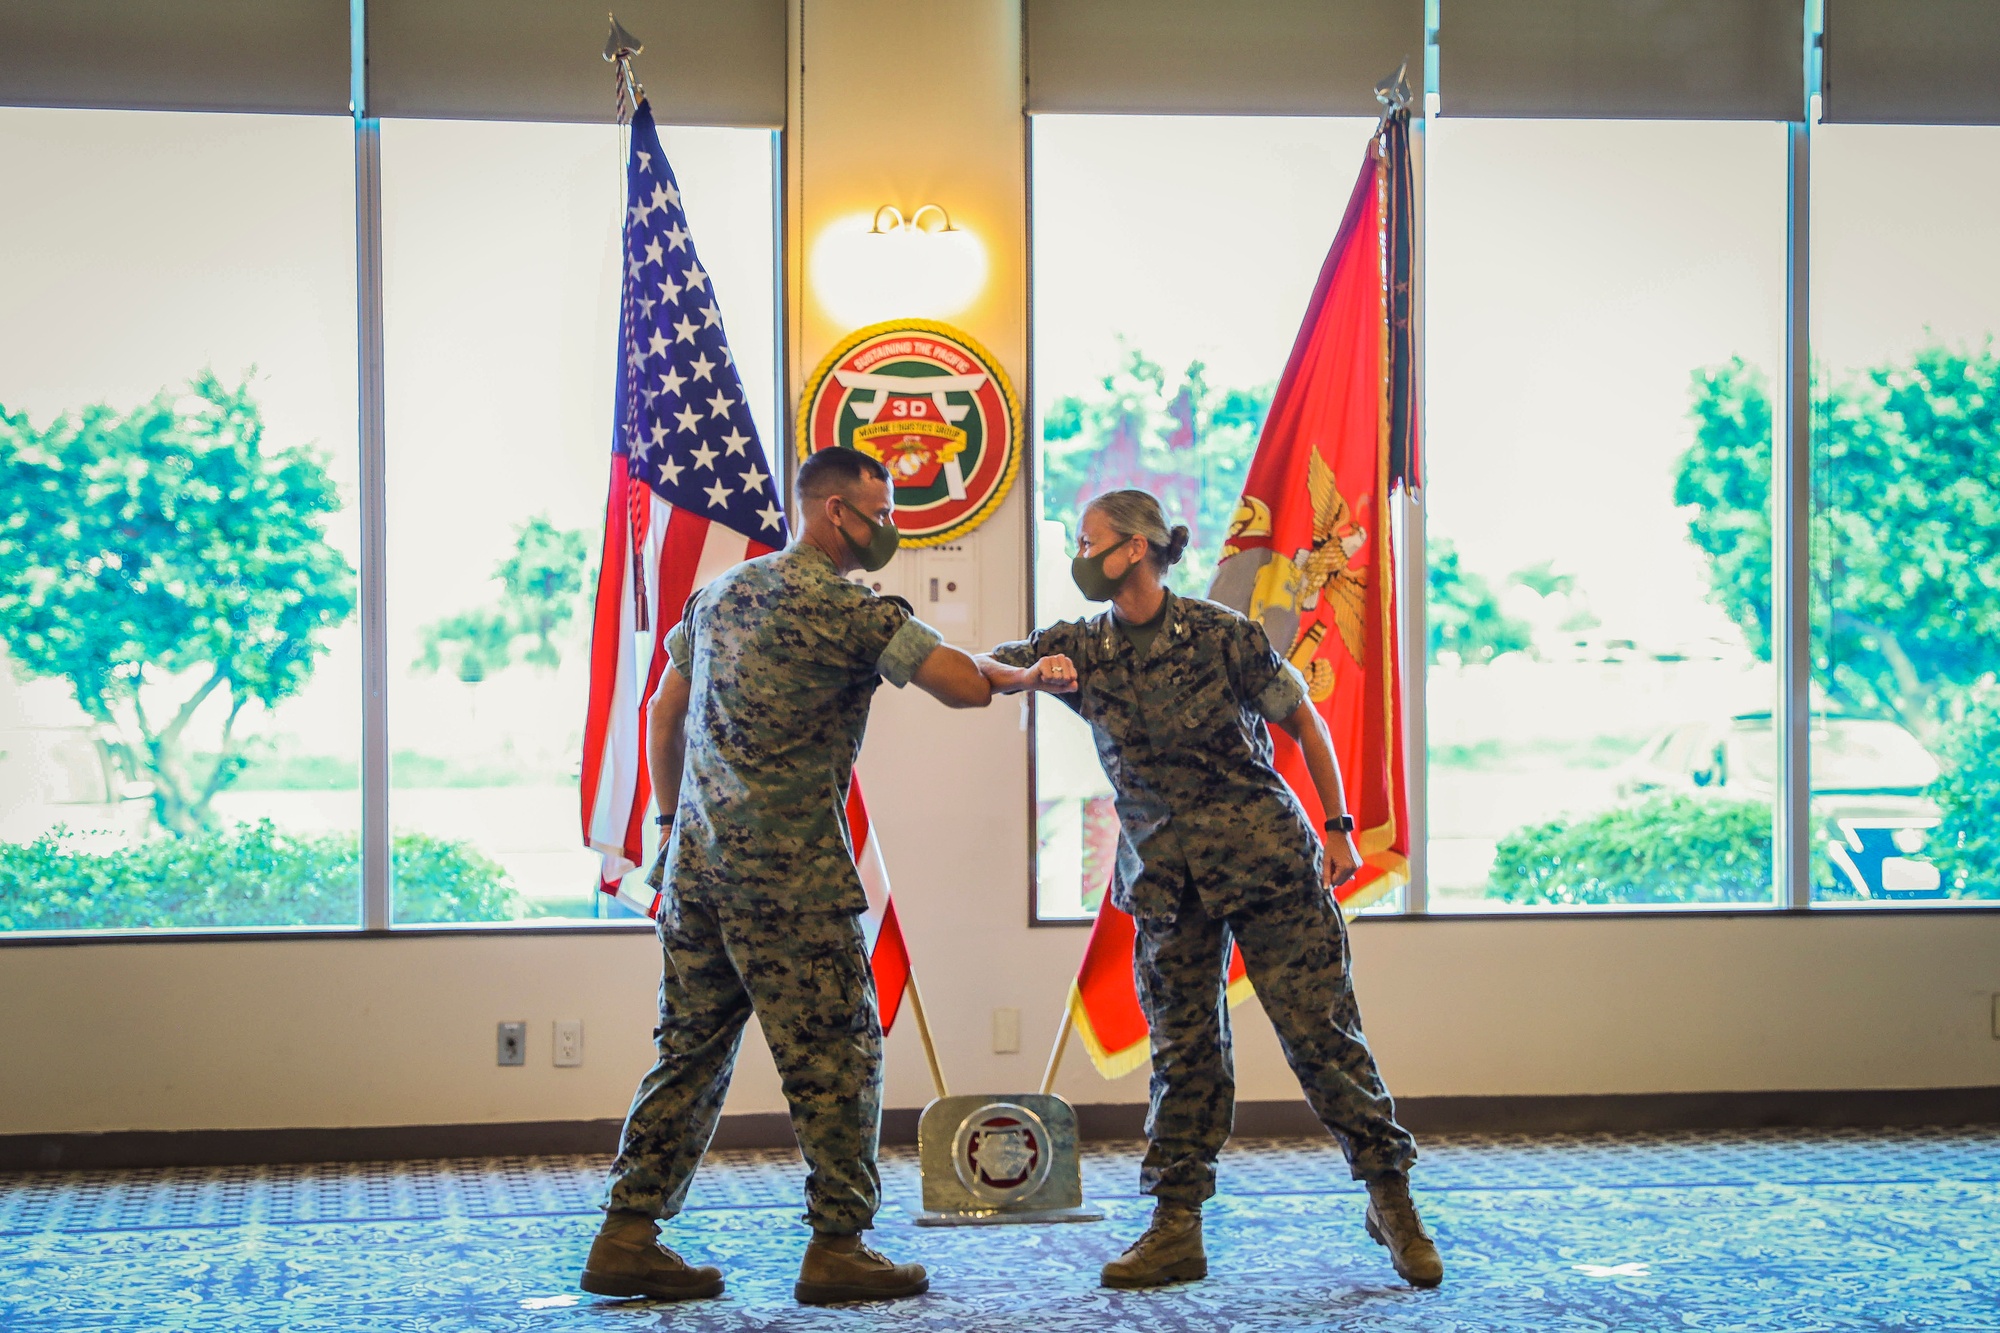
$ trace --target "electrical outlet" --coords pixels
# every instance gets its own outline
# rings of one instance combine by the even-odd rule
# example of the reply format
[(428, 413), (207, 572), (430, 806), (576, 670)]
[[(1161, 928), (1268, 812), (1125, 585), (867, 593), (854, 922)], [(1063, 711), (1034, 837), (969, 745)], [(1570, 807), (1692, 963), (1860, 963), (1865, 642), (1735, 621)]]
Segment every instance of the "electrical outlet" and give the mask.
[(556, 1067), (576, 1067), (583, 1065), (583, 1026), (580, 1020), (556, 1020), (553, 1025), (552, 1061)]
[(992, 1010), (992, 1048), (994, 1053), (1017, 1053), (1020, 1049), (1020, 1009), (1010, 1007), (1003, 1007)]
[(500, 1022), (497, 1031), (497, 1063), (502, 1066), (523, 1066), (526, 1060), (526, 1022)]

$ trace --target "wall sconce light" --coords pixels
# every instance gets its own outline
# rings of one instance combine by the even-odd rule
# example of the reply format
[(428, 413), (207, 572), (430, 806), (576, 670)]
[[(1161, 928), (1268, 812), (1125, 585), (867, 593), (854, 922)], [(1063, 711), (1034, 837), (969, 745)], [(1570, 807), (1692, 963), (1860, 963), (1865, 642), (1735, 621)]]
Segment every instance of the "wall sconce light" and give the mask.
[[(871, 221), (870, 233), (880, 235), (907, 229), (924, 231), (931, 233), (958, 231), (944, 207), (933, 203), (927, 203), (920, 206), (907, 220), (894, 204), (885, 204), (878, 207)], [(923, 218), (932, 213), (937, 215), (938, 224), (928, 228), (923, 227)], [(882, 225), (885, 213), (891, 220), (887, 226)]]
[(809, 258), (809, 279), (820, 302), (835, 319), (852, 328), (900, 318), (947, 319), (968, 307), (983, 290), (987, 275), (986, 250), (974, 234), (955, 224), (944, 207), (926, 202), (906, 217), (895, 204), (883, 204), (871, 215), (855, 214), (836, 219), (820, 233)]

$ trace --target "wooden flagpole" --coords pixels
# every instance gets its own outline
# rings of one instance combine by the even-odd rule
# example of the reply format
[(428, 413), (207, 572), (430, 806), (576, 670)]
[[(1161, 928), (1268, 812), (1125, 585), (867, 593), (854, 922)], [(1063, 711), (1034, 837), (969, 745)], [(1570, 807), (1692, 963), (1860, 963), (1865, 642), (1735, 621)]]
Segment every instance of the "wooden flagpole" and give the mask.
[(1073, 1018), (1068, 1002), (1064, 1006), (1062, 1019), (1046, 1065), (1039, 1091), (1044, 1095), (1052, 1094), (1055, 1083), (1073, 1026)]
[(911, 966), (906, 980), (912, 1009), (917, 1025), (937, 1097), (943, 1099), (949, 1095), (922, 1000), (914, 967)]

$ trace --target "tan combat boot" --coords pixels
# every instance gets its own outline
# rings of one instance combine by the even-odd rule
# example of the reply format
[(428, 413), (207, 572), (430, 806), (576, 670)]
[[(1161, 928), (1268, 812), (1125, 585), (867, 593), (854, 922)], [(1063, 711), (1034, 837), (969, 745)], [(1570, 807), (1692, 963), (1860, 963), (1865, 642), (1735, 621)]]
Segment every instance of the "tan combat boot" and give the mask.
[(1396, 1174), (1366, 1182), (1370, 1200), (1366, 1213), (1365, 1226), (1370, 1237), (1387, 1248), (1396, 1272), (1414, 1286), (1429, 1288), (1441, 1285), (1444, 1266), (1435, 1244), (1424, 1228), (1409, 1191), (1407, 1176)]
[(1147, 1231), (1118, 1258), (1106, 1263), (1101, 1272), (1102, 1285), (1109, 1288), (1138, 1289), (1206, 1278), (1207, 1272), (1200, 1207), (1163, 1201), (1158, 1203)]
[(723, 1276), (718, 1268), (692, 1266), (657, 1240), (657, 1220), (639, 1212), (609, 1211), (592, 1245), (579, 1284), (583, 1291), (598, 1295), (624, 1298), (645, 1297), (666, 1302), (718, 1296), (724, 1289)]
[(817, 1305), (902, 1298), (925, 1293), (929, 1286), (926, 1270), (919, 1264), (895, 1264), (862, 1242), (860, 1235), (835, 1235), (816, 1232), (804, 1255), (793, 1295), (799, 1303)]

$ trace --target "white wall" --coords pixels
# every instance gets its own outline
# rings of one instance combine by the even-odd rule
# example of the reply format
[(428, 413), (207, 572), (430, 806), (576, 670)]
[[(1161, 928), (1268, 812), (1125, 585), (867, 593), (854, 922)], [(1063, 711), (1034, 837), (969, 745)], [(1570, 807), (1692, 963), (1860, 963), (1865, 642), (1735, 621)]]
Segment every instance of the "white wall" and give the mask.
[[(465, 1123), (617, 1117), (648, 1060), (659, 955), (651, 937), (469, 935), (381, 940), (229, 941), (4, 949), (0, 965), (0, 1133)], [(1816, 918), (1362, 922), (1354, 932), (1363, 1013), (1393, 1090), (1400, 1095), (1605, 1093), (2000, 1085), (2000, 1042), (1991, 1035), (1992, 994), (2000, 988), (2000, 915), (1881, 914)], [(1031, 1090), (1084, 939), (1082, 931), (1026, 928), (1024, 877), (987, 870), (976, 851), (931, 861), (929, 853), (979, 829), (983, 814), (898, 807), (881, 811), (917, 957), (955, 1091)], [(1238, 1011), (1239, 1095), (1248, 1100), (1297, 1097), (1267, 1025), (1252, 1005)], [(890, 1105), (920, 1107), (931, 1093), (912, 1024), (904, 1021), (890, 1040)], [(1058, 1090), (1075, 1102), (1140, 1101), (1144, 1073), (1106, 1084), (1073, 1049)], [(782, 1110), (768, 1055), (752, 1041), (727, 1108), (732, 1112)], [(559, 1070), (549, 1065), (549, 1022), (570, 1017), (586, 1023), (586, 1065)], [(494, 1024), (515, 1018), (531, 1023), (528, 1065), (502, 1069), (494, 1064)], [(1024, 1010), (1024, 1052), (990, 1054), (989, 1010), (1003, 1004)]]

